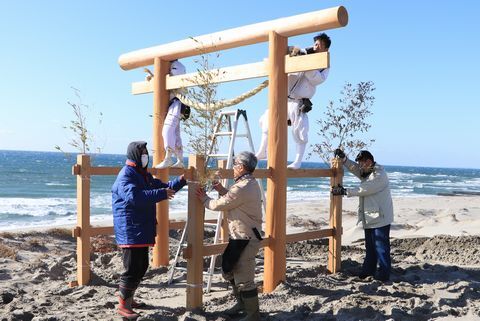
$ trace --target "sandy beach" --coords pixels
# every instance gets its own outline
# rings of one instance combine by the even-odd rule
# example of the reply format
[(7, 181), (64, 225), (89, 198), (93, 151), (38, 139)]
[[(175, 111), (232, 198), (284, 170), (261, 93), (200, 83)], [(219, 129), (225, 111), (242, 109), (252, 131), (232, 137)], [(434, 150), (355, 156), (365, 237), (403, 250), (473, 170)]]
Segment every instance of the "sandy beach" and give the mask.
[[(260, 293), (260, 306), (263, 320), (480, 320), (480, 196), (462, 197), (407, 197), (394, 199), (395, 221), (392, 227), (392, 246), (393, 274), (390, 282), (384, 283), (371, 279), (361, 280), (354, 276), (360, 267), (363, 257), (363, 231), (356, 223), (356, 209), (358, 198), (344, 199), (343, 226), (342, 271), (333, 275), (326, 273), (327, 240), (315, 240), (287, 245), (287, 279), (272, 293)], [(24, 232), (0, 232), (0, 320), (121, 320), (116, 313), (116, 291), (122, 265), (120, 255), (111, 236), (93, 238), (92, 245), (97, 251), (92, 255), (92, 281), (88, 286), (68, 287), (68, 282), (76, 279), (76, 242), (62, 229)], [(137, 320), (235, 320), (222, 315), (222, 311), (234, 304), (234, 300), (226, 284), (219, 275), (215, 275), (211, 292), (204, 294), (204, 309), (200, 311), (185, 311), (185, 278), (179, 273), (176, 277), (176, 282), (168, 286), (167, 268), (150, 269), (137, 292), (139, 299), (148, 304), (147, 309), (139, 310), (141, 317)], [(288, 204), (287, 224), (289, 233), (321, 228), (328, 225), (328, 201), (320, 200), (316, 202)], [(261, 285), (263, 273), (262, 251), (257, 263), (257, 281)], [(171, 231), (171, 259), (178, 242), (179, 232)]]

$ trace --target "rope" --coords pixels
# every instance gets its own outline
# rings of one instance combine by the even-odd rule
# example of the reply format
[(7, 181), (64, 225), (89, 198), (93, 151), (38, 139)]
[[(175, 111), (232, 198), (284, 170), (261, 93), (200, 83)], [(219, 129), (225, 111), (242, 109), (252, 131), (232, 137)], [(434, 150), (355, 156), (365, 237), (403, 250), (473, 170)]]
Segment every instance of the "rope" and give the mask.
[(255, 88), (233, 99), (221, 100), (207, 106), (206, 104), (193, 101), (188, 98), (181, 92), (177, 90), (174, 93), (175, 95), (182, 103), (198, 110), (203, 110), (216, 111), (223, 108), (232, 106), (240, 103), (249, 98), (253, 96), (268, 86), (268, 80), (266, 80)]

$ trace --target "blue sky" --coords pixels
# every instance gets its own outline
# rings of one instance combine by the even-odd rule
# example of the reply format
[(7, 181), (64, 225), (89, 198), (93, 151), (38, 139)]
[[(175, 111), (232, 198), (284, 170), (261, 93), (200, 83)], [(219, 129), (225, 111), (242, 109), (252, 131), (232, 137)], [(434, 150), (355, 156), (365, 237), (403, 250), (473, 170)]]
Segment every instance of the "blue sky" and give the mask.
[[(69, 133), (61, 128), (73, 117), (67, 101), (75, 99), (71, 86), (81, 90), (85, 101), (103, 113), (103, 125), (97, 130), (98, 140), (106, 153), (124, 153), (128, 142), (140, 139), (152, 141), (152, 95), (134, 96), (130, 94), (130, 83), (144, 78), (142, 70), (123, 71), (116, 61), (122, 53), (227, 29), (340, 5), (344, 5), (349, 13), (349, 24), (344, 28), (327, 31), (332, 39), (330, 77), (318, 89), (313, 101), (315, 109), (310, 114), (310, 142), (315, 143), (316, 129), (314, 123), (329, 100), (337, 100), (344, 82), (374, 81), (376, 87), (371, 129), (368, 136), (377, 140), (370, 149), (380, 163), (391, 165), (480, 168), (480, 150), (478, 140), (480, 117), (478, 98), (480, 66), (480, 21), (480, 3), (476, 1), (250, 1), (177, 1), (167, 7), (160, 1), (0, 1), (0, 37), (2, 44), (0, 52), (0, 149), (53, 151), (56, 144), (68, 148)], [(221, 53), (215, 64), (220, 67), (259, 61), (267, 56), (267, 46), (262, 44)], [(240, 106), (248, 111), (254, 141), (257, 146), (260, 133), (257, 121), (267, 104), (266, 91)], [(220, 87), (219, 98), (231, 98), (257, 85), (261, 80), (257, 79)], [(309, 46), (313, 35), (290, 38), (290, 44)], [(196, 67), (191, 58), (184, 61), (190, 71)], [(290, 144), (289, 159), (294, 158), (294, 144)]]

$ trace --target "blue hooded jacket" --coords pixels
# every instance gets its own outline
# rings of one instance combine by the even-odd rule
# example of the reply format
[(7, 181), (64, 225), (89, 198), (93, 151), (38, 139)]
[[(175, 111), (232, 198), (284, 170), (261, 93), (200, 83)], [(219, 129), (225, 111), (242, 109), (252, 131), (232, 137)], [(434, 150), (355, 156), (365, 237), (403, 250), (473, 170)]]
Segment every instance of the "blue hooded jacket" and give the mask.
[(112, 187), (112, 205), (114, 221), (114, 228), (116, 241), (119, 246), (146, 245), (144, 246), (155, 244), (156, 226), (156, 203), (161, 201), (167, 199), (166, 187), (178, 191), (186, 184), (186, 180), (175, 179), (166, 183), (156, 179), (141, 166), (141, 157), (142, 151), (146, 150), (146, 142), (133, 142), (129, 144), (127, 152), (127, 165), (123, 167), (119, 173), (115, 182)]

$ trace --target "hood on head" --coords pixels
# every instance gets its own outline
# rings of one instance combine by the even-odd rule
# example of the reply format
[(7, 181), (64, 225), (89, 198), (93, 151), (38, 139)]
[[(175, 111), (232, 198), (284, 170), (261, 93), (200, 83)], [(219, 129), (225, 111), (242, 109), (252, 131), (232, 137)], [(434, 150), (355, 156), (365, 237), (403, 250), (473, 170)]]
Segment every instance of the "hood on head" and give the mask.
[[(127, 152), (127, 158), (135, 163), (138, 168), (142, 168), (142, 163), (141, 158), (142, 152), (145, 148), (146, 151), (146, 148), (147, 142), (143, 141), (134, 141), (136, 142), (132, 142), (128, 145)], [(148, 155), (148, 150), (147, 153)]]

